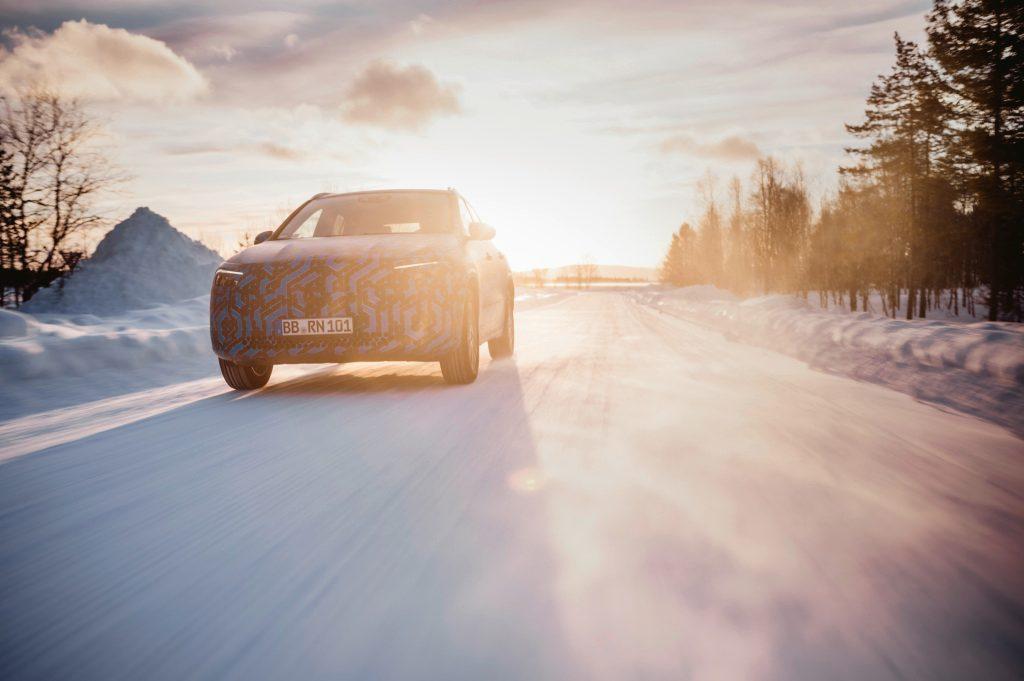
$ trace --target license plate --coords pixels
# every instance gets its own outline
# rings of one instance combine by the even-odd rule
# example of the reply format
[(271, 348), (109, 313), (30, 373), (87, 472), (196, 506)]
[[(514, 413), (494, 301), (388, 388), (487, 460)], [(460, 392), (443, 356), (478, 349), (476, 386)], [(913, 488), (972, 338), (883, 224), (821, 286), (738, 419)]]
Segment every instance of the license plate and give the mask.
[(324, 318), (290, 319), (282, 320), (282, 335), (319, 335), (352, 334), (352, 320), (349, 316), (344, 318)]

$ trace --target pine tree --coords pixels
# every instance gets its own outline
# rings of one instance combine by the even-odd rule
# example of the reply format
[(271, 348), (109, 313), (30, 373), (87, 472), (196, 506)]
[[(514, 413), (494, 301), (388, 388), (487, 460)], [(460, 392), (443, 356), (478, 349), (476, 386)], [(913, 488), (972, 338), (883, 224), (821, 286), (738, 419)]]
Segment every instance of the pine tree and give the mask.
[(678, 233), (673, 232), (668, 250), (659, 270), (659, 278), (662, 283), (672, 285), (679, 285), (683, 277), (683, 266), (682, 245)]
[(14, 189), (15, 176), (12, 156), (0, 139), (0, 307), (4, 306), (9, 302), (17, 302), (9, 299), (9, 292), (12, 297), (15, 291), (14, 282), (10, 280), (14, 275), (14, 254), (13, 245), (17, 230), (16, 197)]
[(887, 252), (896, 260), (889, 267), (892, 277), (886, 286), (898, 292), (901, 284), (906, 286), (908, 293), (906, 316), (912, 318), (917, 302), (919, 314), (924, 315), (924, 291), (929, 283), (927, 273), (930, 263), (929, 245), (933, 242), (931, 233), (938, 230), (930, 219), (936, 217), (935, 203), (949, 198), (938, 191), (937, 175), (947, 127), (948, 111), (941, 97), (941, 79), (937, 70), (913, 42), (903, 40), (897, 33), (894, 37), (896, 52), (896, 62), (890, 74), (880, 77), (871, 88), (863, 124), (845, 126), (851, 134), (868, 142), (868, 147), (847, 149), (862, 160), (858, 166), (842, 169), (849, 176), (877, 186), (894, 208)]
[(938, 0), (928, 19), (927, 32), (933, 55), (946, 72), (960, 134), (953, 152), (966, 171), (974, 203), (968, 207), (982, 250), (982, 280), (988, 287), (989, 320), (999, 319), (1001, 312), (1022, 319), (1021, 299), (1024, 294), (1024, 124), (1024, 4), (1017, 0)]
[(678, 231), (672, 235), (670, 246), (659, 272), (659, 278), (664, 283), (676, 286), (689, 286), (700, 282), (697, 254), (697, 235), (688, 223), (683, 223)]

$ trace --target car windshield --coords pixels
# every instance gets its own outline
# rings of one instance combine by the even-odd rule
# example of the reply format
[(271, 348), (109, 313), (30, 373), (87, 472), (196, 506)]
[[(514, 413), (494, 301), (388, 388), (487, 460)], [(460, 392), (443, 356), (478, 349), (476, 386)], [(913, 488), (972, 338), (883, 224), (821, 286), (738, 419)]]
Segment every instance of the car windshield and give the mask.
[(382, 234), (454, 233), (456, 229), (451, 213), (451, 196), (444, 192), (379, 192), (335, 196), (312, 200), (290, 219), (276, 238), (287, 239)]

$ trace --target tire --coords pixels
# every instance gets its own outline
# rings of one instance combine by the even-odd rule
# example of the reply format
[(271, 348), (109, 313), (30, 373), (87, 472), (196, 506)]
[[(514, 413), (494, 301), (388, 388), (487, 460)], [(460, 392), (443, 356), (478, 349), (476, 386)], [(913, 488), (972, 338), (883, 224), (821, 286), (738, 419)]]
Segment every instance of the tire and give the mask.
[(474, 382), (478, 374), (480, 350), (479, 346), (478, 309), (476, 295), (467, 296), (465, 311), (463, 318), (463, 327), (459, 345), (446, 356), (440, 360), (441, 369), (444, 380), (450, 384), (468, 384)]
[(488, 341), (488, 350), (491, 358), (496, 360), (509, 357), (514, 353), (515, 339), (514, 298), (510, 296), (506, 304), (505, 317), (503, 328), (502, 335), (492, 340)]
[(222, 375), (227, 385), (236, 390), (253, 390), (261, 388), (266, 385), (270, 378), (274, 365), (242, 365), (219, 358), (219, 363)]

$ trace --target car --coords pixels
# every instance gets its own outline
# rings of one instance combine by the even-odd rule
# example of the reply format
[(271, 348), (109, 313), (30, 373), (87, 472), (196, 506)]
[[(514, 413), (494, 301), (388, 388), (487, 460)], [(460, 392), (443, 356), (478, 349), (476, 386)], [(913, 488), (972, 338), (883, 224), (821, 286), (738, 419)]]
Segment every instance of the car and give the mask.
[(265, 387), (276, 364), (398, 360), (439, 362), (443, 379), (450, 384), (468, 384), (478, 377), (480, 345), (486, 341), (492, 359), (512, 356), (515, 344), (514, 285), (506, 257), (493, 245), (494, 229), (480, 220), (470, 204), (455, 190), (417, 190), (406, 189), (317, 194), (294, 210), (275, 231), (258, 234), (254, 245), (229, 258), (215, 271), (210, 298), (210, 338), (226, 384), (239, 391)]

